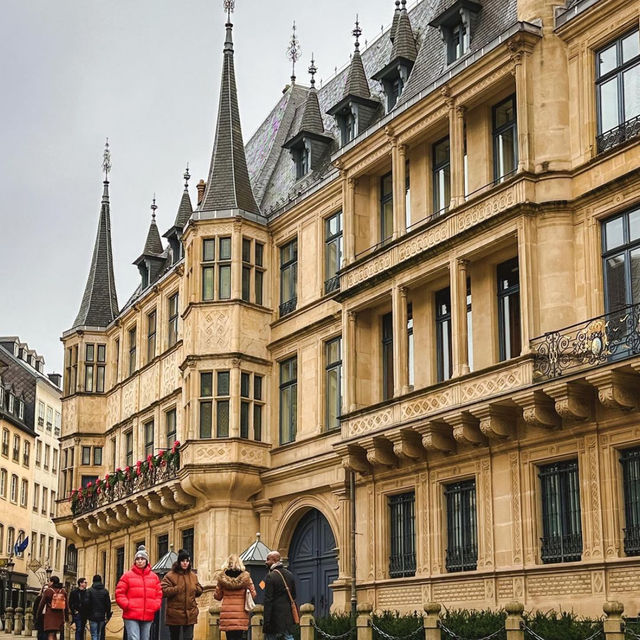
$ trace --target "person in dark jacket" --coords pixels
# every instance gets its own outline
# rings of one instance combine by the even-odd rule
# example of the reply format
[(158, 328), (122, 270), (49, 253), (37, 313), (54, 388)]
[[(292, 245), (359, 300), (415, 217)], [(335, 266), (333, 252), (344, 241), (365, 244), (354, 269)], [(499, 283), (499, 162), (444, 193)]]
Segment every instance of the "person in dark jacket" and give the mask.
[(72, 617), (72, 621), (75, 626), (75, 640), (84, 640), (86, 624), (86, 618), (84, 614), (87, 589), (87, 579), (83, 577), (78, 579), (77, 584), (77, 588), (72, 590), (69, 596), (69, 607)]
[(266, 564), (269, 569), (268, 575), (265, 579), (265, 587), (263, 629), (265, 640), (274, 640), (278, 637), (282, 637), (286, 640), (293, 640), (292, 632), (295, 626), (291, 609), (290, 593), (294, 601), (296, 597), (295, 580), (294, 575), (283, 566), (279, 552), (273, 551), (267, 555)]
[[(49, 640), (56, 640), (58, 633), (64, 634), (64, 625), (65, 621), (69, 616), (68, 598), (66, 592), (57, 576), (51, 576), (40, 601), (37, 616), (43, 615), (43, 629), (46, 633)], [(52, 608), (54, 594), (58, 600), (61, 595), (64, 599), (64, 608)]]
[(87, 591), (85, 603), (85, 618), (89, 621), (91, 636), (91, 640), (99, 640), (103, 635), (106, 622), (111, 618), (111, 601), (109, 593), (103, 584), (101, 576), (97, 574), (93, 576), (92, 585)]
[(190, 554), (182, 548), (178, 553), (178, 557), (171, 570), (164, 577), (161, 583), (164, 597), (167, 598), (165, 622), (169, 628), (171, 640), (180, 640), (181, 632), (184, 640), (192, 640), (194, 627), (197, 621), (199, 611), (196, 599), (203, 593), (203, 589), (198, 580), (196, 574), (192, 571)]
[(42, 614), (38, 614), (39, 609), (39, 605), (42, 599), (44, 591), (48, 587), (48, 583), (45, 583), (42, 587), (38, 595), (33, 602), (33, 606), (32, 610), (34, 622), (34, 627), (37, 632), (37, 640), (47, 640), (47, 635), (44, 630), (44, 619)]

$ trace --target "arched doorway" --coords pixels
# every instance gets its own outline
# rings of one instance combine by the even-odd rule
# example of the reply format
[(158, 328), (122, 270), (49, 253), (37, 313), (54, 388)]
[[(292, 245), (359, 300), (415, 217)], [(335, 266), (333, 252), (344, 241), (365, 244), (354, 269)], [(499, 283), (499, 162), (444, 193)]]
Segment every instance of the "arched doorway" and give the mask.
[(292, 537), (289, 549), (289, 568), (296, 576), (297, 596), (297, 604), (312, 603), (315, 607), (315, 615), (319, 617), (327, 615), (332, 602), (333, 594), (329, 586), (338, 576), (338, 568), (335, 539), (327, 519), (317, 509), (310, 509), (302, 518), (296, 527)]

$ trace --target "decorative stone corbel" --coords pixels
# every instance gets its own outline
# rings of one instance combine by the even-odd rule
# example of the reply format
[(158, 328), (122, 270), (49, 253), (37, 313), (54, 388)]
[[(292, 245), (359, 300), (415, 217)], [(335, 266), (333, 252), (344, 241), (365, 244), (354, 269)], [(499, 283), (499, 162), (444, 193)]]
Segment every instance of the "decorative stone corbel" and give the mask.
[(161, 503), (161, 499), (159, 495), (151, 491), (150, 493), (146, 495), (146, 500), (149, 510), (154, 514), (159, 515), (163, 515), (166, 513), (164, 508)]
[(397, 465), (398, 460), (393, 451), (393, 446), (391, 442), (385, 438), (377, 437), (379, 438), (371, 438), (359, 442), (366, 449), (366, 457), (369, 463), (374, 466), (379, 466), (392, 467)]
[(173, 498), (179, 507), (193, 507), (195, 503), (195, 499), (191, 496), (184, 492), (181, 485), (177, 484), (172, 487), (173, 494)]
[(422, 445), (427, 451), (432, 451), (446, 453), (452, 453), (455, 449), (455, 442), (451, 436), (451, 428), (445, 423), (441, 421), (428, 421), (414, 429), (421, 435)]
[(477, 446), (486, 444), (486, 439), (480, 429), (480, 423), (478, 418), (467, 412), (465, 411), (451, 415), (446, 418), (447, 423), (451, 425), (453, 429), (453, 437), (459, 444)]
[(392, 444), (394, 455), (401, 460), (421, 460), (425, 458), (425, 451), (422, 446), (420, 434), (410, 429), (403, 429), (387, 434), (388, 437)]
[(561, 421), (560, 416), (556, 413), (554, 403), (550, 398), (540, 391), (527, 390), (527, 391), (514, 395), (513, 400), (523, 409), (523, 418), (526, 423), (536, 427), (550, 429), (555, 429), (561, 427)]
[(121, 526), (125, 528), (129, 527), (132, 523), (128, 518), (126, 512), (125, 505), (120, 504), (115, 507), (116, 520)]
[(589, 418), (591, 414), (591, 393), (587, 386), (572, 382), (564, 382), (560, 381), (544, 387), (544, 393), (554, 399), (555, 407), (555, 411), (560, 415), (562, 419), (585, 420)]
[(633, 409), (638, 405), (639, 387), (638, 379), (633, 375), (611, 370), (606, 370), (586, 376), (586, 380), (598, 390), (598, 398), (601, 404), (608, 408), (628, 411)]
[(79, 521), (75, 523), (75, 529), (79, 538), (86, 540), (92, 537), (92, 535), (87, 528), (85, 521)]
[(163, 507), (166, 511), (173, 512), (179, 510), (179, 505), (175, 502), (172, 491), (171, 487), (165, 486), (160, 489), (160, 502)]
[(371, 472), (371, 467), (367, 459), (365, 450), (358, 446), (350, 445), (337, 448), (337, 452), (341, 459), (343, 468), (363, 474), (367, 474)]
[(480, 430), (488, 439), (504, 439), (514, 436), (516, 432), (516, 412), (509, 407), (498, 405), (490, 405), (488, 404), (471, 409), (471, 413), (479, 420)]
[(142, 521), (142, 518), (137, 509), (135, 503), (131, 500), (127, 500), (125, 507), (126, 515), (128, 520), (132, 523), (138, 523)]

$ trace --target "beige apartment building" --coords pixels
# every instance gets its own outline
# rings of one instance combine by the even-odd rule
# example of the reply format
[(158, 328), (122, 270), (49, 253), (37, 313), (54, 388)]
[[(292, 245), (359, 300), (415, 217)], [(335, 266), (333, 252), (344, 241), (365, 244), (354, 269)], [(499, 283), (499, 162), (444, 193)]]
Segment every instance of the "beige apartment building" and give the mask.
[(530, 608), (562, 607), (597, 616), (605, 599), (621, 600), (632, 613), (640, 608), (640, 147), (640, 2), (624, 0), (425, 0), (408, 9), (405, 2), (390, 3), (391, 27), (361, 51), (359, 25), (349, 66), (318, 89), (312, 62), (309, 87), (293, 81), (255, 134), (243, 145), (233, 66), (232, 25), (227, 23), (218, 120), (210, 171), (192, 208), (187, 179), (174, 224), (161, 240), (154, 214), (138, 265), (141, 284), (123, 307), (118, 307), (111, 254), (108, 155), (98, 231), (88, 280), (78, 316), (64, 336), (65, 365), (58, 531), (77, 547), (80, 572), (105, 574), (110, 590), (143, 541), (156, 561), (170, 545), (190, 548), (205, 592), (200, 607), (209, 608), (213, 573), (229, 553), (247, 548), (258, 530), (267, 546), (280, 550), (298, 577), (300, 601), (314, 601), (318, 614), (349, 609), (353, 597), (382, 609), (413, 610), (429, 600), (455, 607), (496, 608), (516, 598)]

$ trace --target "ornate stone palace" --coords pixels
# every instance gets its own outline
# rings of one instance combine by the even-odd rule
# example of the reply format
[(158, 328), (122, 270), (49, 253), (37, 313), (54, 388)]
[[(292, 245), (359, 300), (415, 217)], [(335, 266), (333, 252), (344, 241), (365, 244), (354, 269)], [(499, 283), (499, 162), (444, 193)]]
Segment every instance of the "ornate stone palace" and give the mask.
[[(58, 531), (76, 544), (80, 574), (104, 573), (110, 590), (143, 540), (155, 561), (172, 546), (192, 548), (200, 580), (207, 586), (226, 555), (249, 547), (259, 530), (266, 546), (280, 550), (298, 576), (300, 601), (313, 601), (319, 613), (350, 608), (351, 586), (377, 609), (413, 610), (432, 599), (453, 607), (495, 608), (517, 598), (528, 608), (562, 607), (597, 616), (605, 599), (621, 600), (631, 613), (640, 607), (640, 5), (639, 0), (425, 0), (411, 6), (389, 0), (392, 27), (361, 51), (359, 25), (348, 68), (317, 89), (313, 62), (309, 87), (293, 81), (248, 143), (243, 142), (235, 83), (232, 25), (227, 23), (217, 128), (208, 179), (199, 183), (194, 207), (186, 181), (174, 226), (161, 237), (154, 217), (138, 265), (141, 284), (122, 308), (117, 303), (111, 256), (108, 156), (95, 250), (78, 317), (64, 336), (65, 366)], [(209, 607), (212, 592), (207, 589), (200, 606)]]

